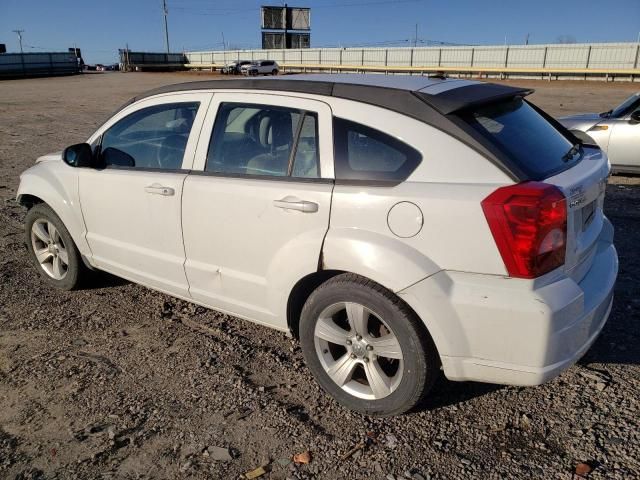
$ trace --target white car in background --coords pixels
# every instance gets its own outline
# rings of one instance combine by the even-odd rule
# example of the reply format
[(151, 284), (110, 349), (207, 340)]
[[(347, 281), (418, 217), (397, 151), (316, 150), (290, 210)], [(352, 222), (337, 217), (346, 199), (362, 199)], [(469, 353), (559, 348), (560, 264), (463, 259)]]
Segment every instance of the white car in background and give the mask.
[(237, 60), (239, 61), (234, 61), (226, 64), (222, 67), (221, 72), (223, 74), (232, 75), (236, 75), (241, 73), (241, 66), (249, 64), (253, 62), (246, 60)]
[(278, 75), (280, 68), (276, 61), (270, 60), (259, 60), (248, 64), (242, 65), (240, 68), (240, 72), (244, 75), (252, 76), (263, 75)]
[(558, 121), (582, 141), (589, 144), (596, 144), (606, 152), (612, 164), (612, 168), (615, 172), (634, 173), (640, 173), (640, 92), (632, 95), (615, 108), (605, 112), (580, 114), (559, 118)]
[(370, 414), (391, 415), (413, 408), (433, 385), (441, 369), (448, 379), (535, 386), (552, 378), (578, 360), (594, 342), (609, 315), (618, 266), (612, 226), (602, 212), (608, 168), (606, 155), (597, 147), (572, 144), (573, 136), (525, 99), (529, 90), (468, 81), (380, 75), (312, 75), (293, 78), (194, 82), (164, 87), (132, 99), (83, 143), (44, 157), (22, 174), (17, 199), (28, 208), (25, 237), (33, 264), (49, 284), (66, 290), (81, 286), (87, 269), (101, 269), (165, 293), (298, 336), (308, 366), (324, 389), (347, 407)]

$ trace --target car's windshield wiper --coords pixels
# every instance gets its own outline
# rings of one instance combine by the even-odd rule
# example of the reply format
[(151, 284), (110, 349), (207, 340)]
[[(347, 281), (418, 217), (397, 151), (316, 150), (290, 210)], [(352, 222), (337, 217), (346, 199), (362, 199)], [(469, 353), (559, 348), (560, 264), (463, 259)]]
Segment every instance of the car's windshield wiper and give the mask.
[(611, 115), (613, 111), (614, 110), (608, 110), (610, 111), (603, 112), (598, 115), (602, 118), (609, 118)]
[(582, 149), (582, 143), (579, 142), (572, 145), (572, 146), (562, 157), (562, 161), (566, 162), (572, 159), (575, 155), (580, 153)]

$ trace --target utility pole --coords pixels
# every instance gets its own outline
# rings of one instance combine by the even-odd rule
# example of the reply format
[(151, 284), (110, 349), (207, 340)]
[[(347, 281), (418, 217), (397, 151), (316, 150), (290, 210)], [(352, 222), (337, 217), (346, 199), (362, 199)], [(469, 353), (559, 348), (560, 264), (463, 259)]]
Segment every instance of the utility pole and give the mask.
[(527, 33), (525, 41), (525, 45), (529, 45), (529, 43), (530, 33)]
[(22, 35), (23, 34), (25, 30), (23, 29), (17, 29), (12, 31), (17, 34), (19, 38), (20, 52), (22, 54), (23, 54)]
[(288, 11), (288, 7), (287, 3), (284, 3), (284, 47), (285, 51), (288, 47), (287, 42), (287, 29)]
[[(225, 41), (224, 32), (221, 32), (222, 37), (223, 49), (223, 63), (225, 66), (225, 68), (227, 63), (226, 60), (226, 43)], [(213, 61), (212, 62), (213, 64)]]
[(165, 36), (166, 50), (168, 55), (170, 52), (169, 38), (168, 31), (168, 26), (167, 22), (168, 10), (166, 2), (166, 0), (163, 0), (163, 6), (164, 26)]
[(416, 22), (415, 27), (414, 45), (414, 49), (417, 45), (418, 37), (418, 25)]

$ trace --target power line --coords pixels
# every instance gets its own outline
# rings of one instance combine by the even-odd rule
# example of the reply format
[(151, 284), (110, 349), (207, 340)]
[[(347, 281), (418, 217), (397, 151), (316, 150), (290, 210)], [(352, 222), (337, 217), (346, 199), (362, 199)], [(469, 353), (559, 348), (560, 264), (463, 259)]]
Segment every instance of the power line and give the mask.
[(473, 44), (457, 43), (438, 40), (424, 39), (418, 39), (418, 43), (423, 44), (426, 46), (472, 46), (476, 44)]
[(12, 31), (17, 34), (19, 38), (20, 51), (21, 55), (23, 53), (22, 38), (22, 34), (23, 34), (25, 30), (23, 29), (16, 29)]
[(327, 44), (314, 47), (315, 48), (352, 48), (373, 47), (396, 46), (405, 45), (409, 44), (410, 40), (408, 39), (401, 39), (397, 40), (390, 40), (374, 42), (353, 43), (349, 44), (331, 45)]
[[(172, 4), (172, 9), (187, 14), (193, 14), (211, 16), (221, 16), (241, 14), (245, 14), (253, 12), (259, 12), (261, 8), (257, 7), (228, 9), (201, 9), (196, 7), (184, 6), (177, 6)], [(345, 2), (327, 4), (310, 7), (313, 10), (328, 8), (336, 9), (339, 8), (344, 8), (366, 6), (414, 3), (422, 2), (425, 0), (371, 0), (371, 1), (344, 3)]]
[[(42, 50), (50, 52), (66, 52), (68, 48), (54, 47), (46, 47), (38, 46), (34, 45), (24, 44), (24, 47), (28, 49), (35, 49)], [(94, 49), (82, 48), (82, 52), (89, 52), (110, 53), (114, 53), (115, 56), (114, 49)]]

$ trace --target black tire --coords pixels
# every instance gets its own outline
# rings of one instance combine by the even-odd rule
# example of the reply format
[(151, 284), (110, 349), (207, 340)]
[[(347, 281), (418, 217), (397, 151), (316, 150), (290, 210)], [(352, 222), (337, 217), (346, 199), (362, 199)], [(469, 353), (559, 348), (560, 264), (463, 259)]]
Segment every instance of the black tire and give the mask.
[[(311, 294), (303, 308), (300, 321), (300, 341), (307, 365), (324, 390), (333, 396), (342, 405), (352, 410), (371, 415), (386, 416), (401, 414), (415, 407), (433, 386), (440, 373), (440, 360), (434, 343), (421, 321), (403, 301), (387, 289), (372, 281), (354, 274), (346, 273), (334, 277), (324, 283)], [(361, 304), (378, 315), (396, 337), (402, 351), (404, 366), (402, 376), (395, 390), (387, 396), (379, 399), (364, 399), (348, 393), (335, 383), (327, 373), (320, 360), (316, 348), (314, 332), (316, 324), (321, 313), (325, 308), (340, 302), (353, 302)]]
[[(71, 236), (63, 223), (53, 210), (47, 204), (37, 204), (27, 212), (25, 223), (25, 239), (30, 260), (42, 277), (49, 284), (57, 288), (64, 290), (72, 290), (78, 288), (86, 278), (88, 270), (83, 261)], [(55, 226), (67, 252), (68, 262), (66, 272), (63, 278), (58, 280), (47, 274), (35, 256), (31, 235), (33, 224), (39, 220), (45, 220), (52, 223)]]
[(278, 75), (278, 71), (277, 69), (273, 69), (271, 73), (272, 73), (273, 76)]

